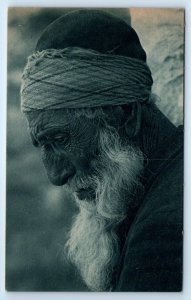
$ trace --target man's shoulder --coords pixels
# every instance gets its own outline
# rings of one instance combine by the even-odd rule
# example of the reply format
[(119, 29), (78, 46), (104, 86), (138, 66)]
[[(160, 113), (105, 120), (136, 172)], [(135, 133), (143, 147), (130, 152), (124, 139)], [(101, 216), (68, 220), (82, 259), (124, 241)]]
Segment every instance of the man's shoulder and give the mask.
[(145, 194), (142, 204), (139, 209), (128, 233), (122, 256), (121, 272), (119, 278), (117, 290), (120, 291), (177, 291), (181, 290), (182, 284), (182, 238), (183, 222), (182, 218), (183, 196), (183, 153), (180, 146), (179, 149), (167, 162), (163, 161), (163, 166), (150, 185)]
[[(164, 166), (161, 170), (159, 174), (155, 177), (152, 183), (146, 192), (144, 198), (142, 205), (142, 210), (150, 208), (152, 211), (158, 207), (162, 208), (164, 206), (165, 210), (169, 207), (173, 207), (181, 205), (181, 202), (183, 194), (183, 160), (182, 151), (180, 150), (177, 155), (165, 162), (164, 161)], [(139, 214), (142, 211), (140, 210)]]
[(163, 159), (158, 158), (158, 168), (150, 170), (153, 172), (148, 185), (146, 185), (146, 189), (143, 201), (139, 211), (138, 212), (138, 216), (144, 215), (144, 211), (147, 217), (150, 215), (149, 212), (150, 211), (152, 215), (156, 212), (164, 210), (164, 212), (168, 212), (169, 210), (176, 209), (179, 216), (182, 205), (183, 191), (183, 135), (182, 126), (180, 126), (177, 131), (177, 135), (171, 146), (171, 150), (168, 152), (168, 156)]
[[(149, 234), (149, 225), (153, 235), (153, 230), (161, 226), (160, 233), (163, 228), (167, 232), (170, 228), (175, 227), (181, 223), (182, 226), (183, 193), (183, 150), (181, 140), (177, 148), (173, 154), (167, 159), (161, 162), (162, 167), (161, 167), (151, 183), (147, 190), (146, 190), (144, 198), (135, 218), (133, 226), (137, 227), (141, 226), (142, 230), (145, 225), (145, 229)], [(166, 228), (165, 224), (170, 226)]]

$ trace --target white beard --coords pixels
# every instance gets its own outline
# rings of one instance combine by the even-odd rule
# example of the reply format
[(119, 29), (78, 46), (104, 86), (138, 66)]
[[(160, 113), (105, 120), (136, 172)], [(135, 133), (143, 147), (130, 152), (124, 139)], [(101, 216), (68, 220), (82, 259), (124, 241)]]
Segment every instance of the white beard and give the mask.
[(119, 137), (114, 133), (105, 129), (100, 134), (100, 142), (101, 156), (97, 164), (97, 171), (95, 176), (91, 177), (90, 181), (95, 188), (96, 199), (92, 200), (80, 200), (75, 196), (80, 211), (76, 218), (70, 233), (70, 237), (66, 245), (70, 259), (79, 270), (83, 279), (88, 287), (94, 291), (109, 291), (112, 287), (112, 275), (119, 260), (120, 255), (119, 238), (116, 233), (116, 229), (119, 223), (130, 215), (133, 208), (137, 207), (139, 199), (138, 195), (142, 195), (143, 187), (140, 182), (139, 176), (141, 175), (143, 168), (143, 154), (132, 146), (122, 146), (119, 141)]

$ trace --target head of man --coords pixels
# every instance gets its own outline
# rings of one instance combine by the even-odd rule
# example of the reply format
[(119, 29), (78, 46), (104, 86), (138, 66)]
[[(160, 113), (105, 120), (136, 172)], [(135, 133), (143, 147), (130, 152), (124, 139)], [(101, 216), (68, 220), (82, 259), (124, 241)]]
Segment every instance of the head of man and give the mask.
[(37, 44), (36, 53), (30, 57), (23, 76), (22, 97), (22, 108), (28, 120), (30, 134), (34, 145), (41, 148), (42, 159), (50, 181), (56, 185), (62, 185), (73, 194), (79, 207), (79, 212), (72, 227), (67, 245), (69, 255), (72, 261), (76, 265), (88, 287), (93, 290), (101, 291), (111, 289), (114, 271), (119, 259), (122, 242), (122, 238), (118, 235), (118, 230), (124, 219), (130, 223), (145, 191), (140, 178), (144, 170), (145, 158), (149, 156), (158, 145), (160, 137), (160, 127), (158, 123), (160, 113), (151, 100), (152, 77), (149, 68), (145, 63), (146, 55), (134, 30), (123, 21), (103, 12), (82, 10), (67, 15), (59, 19), (49, 26), (42, 35)]

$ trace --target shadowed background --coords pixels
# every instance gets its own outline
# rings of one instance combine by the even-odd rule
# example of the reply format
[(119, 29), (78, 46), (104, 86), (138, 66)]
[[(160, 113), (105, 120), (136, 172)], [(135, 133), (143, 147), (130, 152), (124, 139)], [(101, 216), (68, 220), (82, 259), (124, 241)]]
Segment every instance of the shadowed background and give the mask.
[[(78, 274), (64, 255), (63, 248), (74, 217), (77, 211), (72, 198), (60, 187), (55, 187), (48, 182), (45, 171), (41, 162), (39, 150), (33, 147), (28, 136), (26, 120), (20, 112), (20, 97), (19, 93), (21, 76), (27, 57), (33, 52), (37, 40), (41, 33), (47, 25), (63, 14), (74, 9), (10, 8), (8, 22), (8, 101), (7, 124), (7, 210), (6, 243), (6, 289), (10, 291), (78, 291), (87, 291)], [(133, 8), (129, 9), (105, 9), (123, 18), (134, 27), (140, 38), (143, 47), (146, 51), (149, 65), (153, 74), (154, 82), (153, 90), (160, 98), (156, 103), (175, 125), (182, 124), (183, 112), (183, 72), (184, 38), (184, 12), (180, 9), (147, 9)]]

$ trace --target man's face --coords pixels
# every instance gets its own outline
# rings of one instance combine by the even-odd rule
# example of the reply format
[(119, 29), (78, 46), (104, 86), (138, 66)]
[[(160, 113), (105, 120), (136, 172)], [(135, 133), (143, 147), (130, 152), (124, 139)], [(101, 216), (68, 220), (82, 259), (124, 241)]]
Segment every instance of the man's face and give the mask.
[(77, 193), (78, 196), (82, 198), (93, 192), (93, 187), (84, 182), (83, 178), (86, 178), (91, 176), (93, 172), (93, 164), (98, 154), (97, 140), (98, 124), (94, 121), (85, 117), (81, 116), (77, 118), (73, 115), (58, 110), (56, 111), (48, 111), (36, 113), (28, 117), (31, 137), (34, 145), (41, 148), (42, 159), (47, 172), (48, 177), (51, 182), (56, 185), (65, 185), (73, 192)]
[[(43, 162), (46, 169), (49, 180), (56, 185), (64, 185), (75, 196), (77, 200), (95, 200), (94, 202), (98, 209), (100, 206), (104, 215), (109, 214), (110, 209), (115, 209), (116, 211), (112, 212), (117, 214), (117, 206), (121, 210), (120, 214), (125, 214), (127, 207), (127, 203), (135, 202), (135, 197), (137, 190), (137, 181), (143, 165), (143, 158), (140, 150), (131, 145), (128, 139), (122, 139), (119, 133), (119, 113), (112, 114), (107, 109), (98, 118), (98, 115), (92, 117), (76, 113), (72, 110), (50, 110), (46, 111), (38, 111), (27, 114), (31, 137), (34, 145), (40, 148)], [(123, 205), (118, 206), (118, 197), (123, 201)], [(110, 119), (109, 121), (108, 115), (112, 116), (112, 124)], [(129, 202), (125, 201), (128, 194)]]

